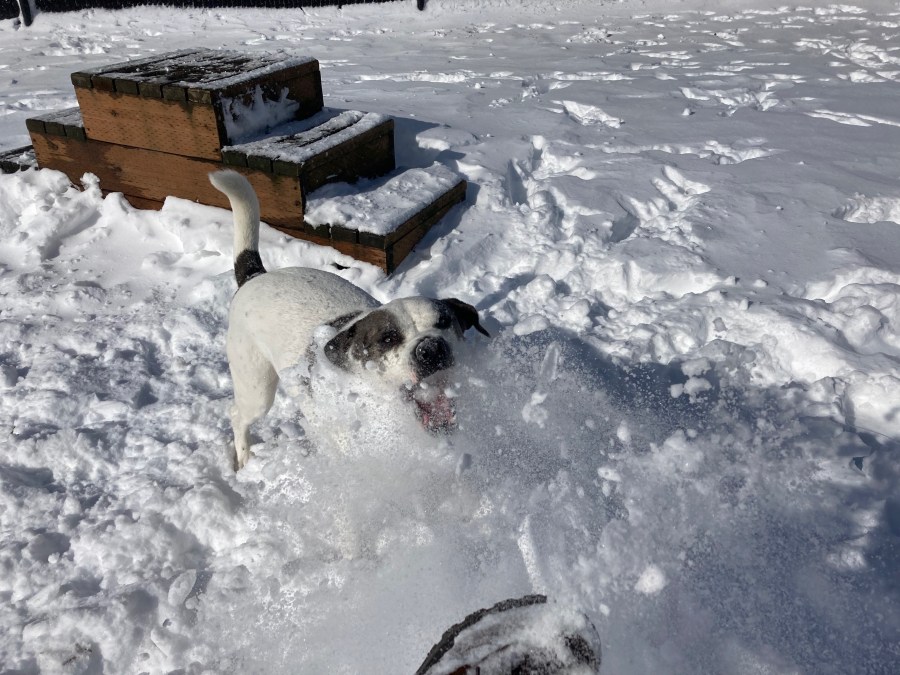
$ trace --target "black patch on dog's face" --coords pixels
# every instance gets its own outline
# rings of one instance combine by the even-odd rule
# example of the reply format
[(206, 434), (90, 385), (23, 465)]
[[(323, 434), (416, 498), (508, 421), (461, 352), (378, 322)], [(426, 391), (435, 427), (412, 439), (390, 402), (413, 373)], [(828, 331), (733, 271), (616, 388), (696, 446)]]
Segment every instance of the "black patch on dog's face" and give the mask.
[(345, 327), (345, 326), (362, 313), (358, 311), (356, 312), (352, 312), (341, 316), (327, 323), (327, 325), (332, 327), (339, 331)]
[[(374, 310), (339, 333), (325, 345), (325, 354), (329, 361), (340, 368), (347, 369), (351, 360), (361, 364), (371, 360), (376, 362), (389, 353), (401, 347), (406, 339), (398, 323), (391, 313), (383, 310)], [(337, 321), (345, 318), (341, 317)]]

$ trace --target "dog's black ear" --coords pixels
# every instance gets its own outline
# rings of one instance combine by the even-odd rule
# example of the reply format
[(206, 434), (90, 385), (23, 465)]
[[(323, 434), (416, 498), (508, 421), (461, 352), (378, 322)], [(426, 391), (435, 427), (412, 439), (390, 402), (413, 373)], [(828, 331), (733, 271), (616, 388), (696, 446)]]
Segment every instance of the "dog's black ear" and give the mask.
[(324, 348), (324, 352), (329, 361), (339, 368), (346, 370), (349, 364), (351, 347), (354, 343), (353, 339), (356, 331), (355, 324), (340, 332), (327, 342)]
[(490, 335), (480, 323), (477, 310), (471, 305), (455, 298), (448, 298), (440, 300), (453, 314), (458, 322), (463, 332), (473, 327), (480, 333), (490, 338)]
[(327, 324), (339, 331), (325, 346), (324, 351), (329, 361), (339, 368), (346, 369), (348, 365), (351, 350), (357, 330), (356, 323), (343, 330), (363, 312), (357, 311), (340, 316)]

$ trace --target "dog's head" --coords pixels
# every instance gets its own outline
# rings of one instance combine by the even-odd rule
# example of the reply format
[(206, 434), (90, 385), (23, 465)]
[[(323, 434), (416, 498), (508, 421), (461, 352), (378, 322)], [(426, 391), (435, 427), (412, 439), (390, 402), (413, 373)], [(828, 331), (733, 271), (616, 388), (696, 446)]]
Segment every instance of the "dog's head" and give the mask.
[(403, 391), (406, 399), (415, 404), (416, 412), (423, 425), (431, 431), (449, 431), (455, 427), (456, 419), (452, 400), (446, 394), (441, 376), (454, 366), (456, 359), (454, 347), (470, 327), (487, 336), (487, 332), (480, 324), (478, 314), (474, 307), (457, 299), (433, 299), (413, 297), (393, 301), (371, 311), (339, 317), (331, 324), (339, 332), (325, 344), (324, 353), (330, 362), (343, 370), (366, 376), (373, 375)]

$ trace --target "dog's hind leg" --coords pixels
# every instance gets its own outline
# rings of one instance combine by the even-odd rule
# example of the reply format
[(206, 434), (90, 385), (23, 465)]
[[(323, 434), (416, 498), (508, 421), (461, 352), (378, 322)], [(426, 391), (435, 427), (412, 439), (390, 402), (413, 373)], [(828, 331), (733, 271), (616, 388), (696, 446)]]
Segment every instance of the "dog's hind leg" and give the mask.
[(229, 344), (229, 364), (232, 376), (234, 391), (234, 404), (231, 411), (231, 418), (234, 435), (235, 452), (234, 459), (234, 471), (240, 470), (250, 459), (250, 427), (252, 423), (264, 416), (272, 406), (279, 379), (272, 365), (253, 347), (245, 346), (236, 354)]

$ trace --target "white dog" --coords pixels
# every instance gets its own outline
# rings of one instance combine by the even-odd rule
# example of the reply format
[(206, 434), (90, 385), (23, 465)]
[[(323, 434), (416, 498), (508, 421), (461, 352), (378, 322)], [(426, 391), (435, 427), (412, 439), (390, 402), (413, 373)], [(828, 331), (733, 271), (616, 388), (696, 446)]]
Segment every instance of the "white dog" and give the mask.
[(281, 372), (315, 358), (313, 342), (316, 329), (324, 325), (338, 332), (324, 344), (324, 354), (333, 365), (357, 378), (375, 378), (393, 387), (429, 431), (452, 430), (456, 422), (452, 399), (439, 392), (426, 399), (414, 395), (415, 388), (432, 376), (455, 365), (453, 345), (472, 327), (487, 336), (474, 307), (456, 299), (402, 298), (382, 305), (368, 294), (335, 274), (310, 268), (287, 268), (267, 273), (258, 254), (259, 206), (256, 194), (244, 176), (230, 169), (210, 174), (211, 183), (229, 198), (234, 216), (234, 270), (239, 288), (231, 304), (227, 342), (227, 354), (234, 387), (234, 404), (231, 415), (235, 443), (234, 470), (242, 468), (250, 458), (250, 424), (264, 416), (271, 408)]

